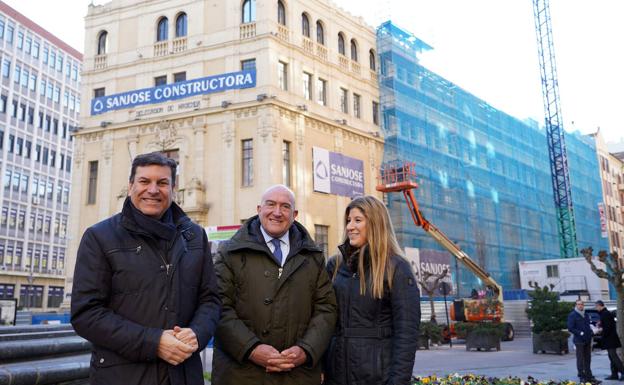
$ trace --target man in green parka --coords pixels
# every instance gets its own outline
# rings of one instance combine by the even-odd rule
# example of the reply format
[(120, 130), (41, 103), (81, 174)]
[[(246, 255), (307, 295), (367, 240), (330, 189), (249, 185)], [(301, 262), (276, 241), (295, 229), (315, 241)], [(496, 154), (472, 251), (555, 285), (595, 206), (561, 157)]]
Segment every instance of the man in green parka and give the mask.
[(294, 193), (284, 185), (275, 185), (266, 190), (257, 209), (258, 214), (247, 221), (231, 239), (220, 247), (215, 263), (220, 295), (223, 302), (221, 318), (215, 336), (215, 348), (213, 353), (212, 384), (217, 385), (278, 384), (319, 385), (321, 380), (320, 361), (333, 333), (336, 320), (336, 302), (330, 279), (324, 268), (325, 260), (321, 251), (301, 224), (295, 222), (296, 214)]

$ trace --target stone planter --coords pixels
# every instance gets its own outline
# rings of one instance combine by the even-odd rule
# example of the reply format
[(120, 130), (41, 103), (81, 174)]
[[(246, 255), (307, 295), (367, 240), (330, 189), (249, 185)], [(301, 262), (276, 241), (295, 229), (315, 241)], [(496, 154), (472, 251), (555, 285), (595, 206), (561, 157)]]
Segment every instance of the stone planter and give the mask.
[(466, 337), (466, 350), (468, 351), (472, 349), (488, 351), (492, 349), (497, 349), (495, 350), (500, 351), (500, 336), (495, 334), (484, 333), (480, 333), (470, 332)]
[(569, 353), (568, 341), (568, 337), (563, 335), (558, 338), (546, 337), (542, 334), (538, 334), (532, 333), (533, 351), (534, 354), (540, 353), (550, 353), (557, 354), (561, 355)]

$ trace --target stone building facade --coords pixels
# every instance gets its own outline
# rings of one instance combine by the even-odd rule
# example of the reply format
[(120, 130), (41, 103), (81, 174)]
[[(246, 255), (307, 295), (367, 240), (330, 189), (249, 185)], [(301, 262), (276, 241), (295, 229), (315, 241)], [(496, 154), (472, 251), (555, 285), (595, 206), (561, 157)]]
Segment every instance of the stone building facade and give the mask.
[[(114, 0), (102, 6), (89, 6), (86, 20), (81, 124), (75, 135), (75, 154), (70, 231), (75, 237), (71, 240), (69, 256), (74, 258), (82, 232), (89, 226), (119, 211), (126, 196), (131, 160), (139, 153), (163, 151), (179, 162), (177, 201), (194, 220), (206, 227), (238, 225), (254, 214), (262, 192), (273, 183), (284, 183), (295, 191), (299, 220), (330, 255), (342, 237), (344, 210), (354, 192), (375, 194), (376, 175), (383, 153), (383, 142), (379, 134), (379, 102), (375, 30), (326, 0), (248, 0), (240, 1), (198, 0), (150, 1)], [(239, 87), (226, 74), (253, 78), (253, 82)], [(74, 260), (67, 263), (67, 292), (71, 291)], [(331, 178), (331, 189), (315, 186), (316, 179)], [(345, 180), (355, 188), (351, 191), (336, 185)]]

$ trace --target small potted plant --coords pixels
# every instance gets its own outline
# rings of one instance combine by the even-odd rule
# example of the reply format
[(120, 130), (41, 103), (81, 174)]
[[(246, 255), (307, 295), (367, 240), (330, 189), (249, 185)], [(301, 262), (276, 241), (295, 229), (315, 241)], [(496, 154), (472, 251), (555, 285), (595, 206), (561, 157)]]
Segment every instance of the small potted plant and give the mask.
[(420, 333), (418, 347), (426, 350), (429, 349), (430, 344), (439, 344), (442, 339), (442, 326), (432, 322), (421, 322), (420, 327)]
[(570, 333), (565, 330), (567, 327), (566, 323), (567, 317), (574, 305), (570, 302), (559, 301), (559, 297), (558, 293), (552, 291), (546, 286), (540, 288), (537, 284), (531, 284), (533, 291), (528, 293), (530, 298), (529, 305), (526, 311), (529, 319), (532, 324), (533, 353), (545, 353), (566, 354), (569, 352), (568, 343), (568, 338)]

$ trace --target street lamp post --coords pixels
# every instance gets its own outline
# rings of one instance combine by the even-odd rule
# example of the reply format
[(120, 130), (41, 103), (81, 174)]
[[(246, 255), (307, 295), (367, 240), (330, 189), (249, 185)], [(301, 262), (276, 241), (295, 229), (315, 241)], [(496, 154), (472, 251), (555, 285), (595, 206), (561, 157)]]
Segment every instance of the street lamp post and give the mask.
[(31, 270), (27, 278), (28, 284), (29, 284), (27, 287), (27, 307), (29, 311), (32, 306), (32, 300), (31, 291), (34, 280), (32, 269)]

